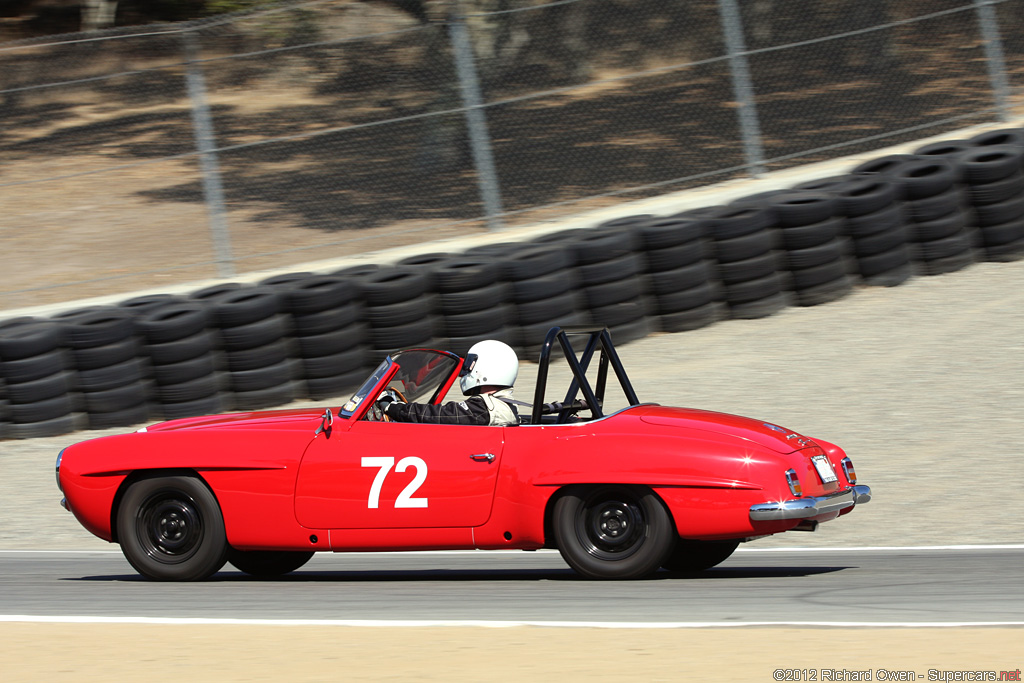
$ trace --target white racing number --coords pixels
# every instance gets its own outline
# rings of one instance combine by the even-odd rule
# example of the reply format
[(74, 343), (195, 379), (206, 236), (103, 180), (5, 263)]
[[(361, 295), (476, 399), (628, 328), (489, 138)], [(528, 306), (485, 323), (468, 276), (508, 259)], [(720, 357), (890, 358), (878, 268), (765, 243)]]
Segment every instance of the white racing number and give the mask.
[(408, 467), (415, 468), (416, 474), (412, 481), (404, 488), (395, 500), (394, 508), (428, 508), (428, 498), (413, 498), (412, 496), (425, 481), (427, 476), (427, 465), (420, 457), (410, 456), (401, 459), (395, 466), (395, 457), (376, 457), (368, 456), (361, 459), (361, 467), (377, 467), (378, 471), (371, 486), (368, 498), (368, 508), (373, 509), (378, 508), (381, 489), (387, 476), (394, 466), (395, 472), (405, 472)]

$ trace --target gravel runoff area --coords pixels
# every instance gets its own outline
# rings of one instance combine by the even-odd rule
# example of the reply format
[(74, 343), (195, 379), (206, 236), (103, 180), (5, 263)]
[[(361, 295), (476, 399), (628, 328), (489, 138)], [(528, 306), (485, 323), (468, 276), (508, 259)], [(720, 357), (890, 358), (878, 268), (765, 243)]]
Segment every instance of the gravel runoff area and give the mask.
[[(641, 400), (736, 413), (770, 421), (842, 445), (853, 459), (862, 482), (873, 488), (873, 502), (814, 533), (792, 533), (754, 542), (760, 546), (932, 545), (1024, 542), (1024, 499), (1004, 486), (1024, 478), (1024, 465), (1018, 442), (1024, 396), (1024, 261), (1015, 263), (979, 263), (954, 274), (915, 278), (895, 288), (861, 288), (844, 299), (822, 306), (789, 309), (761, 320), (729, 320), (692, 332), (655, 335), (623, 346), (619, 352)], [(96, 549), (108, 545), (88, 535), (60, 505), (52, 468), (58, 450), (69, 443), (125, 429), (23, 441), (0, 441), (0, 497), (0, 549)], [(536, 364), (525, 363), (518, 383), (520, 399), (531, 400)]]

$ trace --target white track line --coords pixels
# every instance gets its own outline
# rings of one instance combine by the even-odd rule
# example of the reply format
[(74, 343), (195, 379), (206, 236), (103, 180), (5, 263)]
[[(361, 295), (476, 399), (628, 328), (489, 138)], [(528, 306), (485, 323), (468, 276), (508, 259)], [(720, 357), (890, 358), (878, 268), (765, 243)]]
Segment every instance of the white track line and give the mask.
[(621, 622), (553, 621), (421, 620), (355, 620), (333, 619), (282, 619), (118, 617), (6, 615), (0, 615), (0, 623), (103, 624), (198, 625), (289, 626), (375, 627), (410, 628), (439, 627), (475, 627), (498, 628), (523, 627), (625, 629), (676, 629), (699, 628), (776, 627), (889, 628), (952, 628), (975, 627), (1024, 627), (1024, 621), (992, 622), (854, 622), (832, 621), (769, 621), (747, 622)]

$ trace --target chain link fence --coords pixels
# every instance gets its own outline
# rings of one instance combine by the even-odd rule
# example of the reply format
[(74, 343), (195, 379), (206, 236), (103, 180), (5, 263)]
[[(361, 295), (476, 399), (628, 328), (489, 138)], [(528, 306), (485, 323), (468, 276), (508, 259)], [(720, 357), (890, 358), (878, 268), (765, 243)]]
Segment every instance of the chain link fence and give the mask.
[(530, 223), (589, 209), (873, 149), (1014, 116), (1024, 79), (1024, 0), (561, 0), (469, 0), (402, 3), (320, 0), (184, 24), (147, 26), (0, 44), (0, 227), (6, 264), (0, 279), (0, 306), (9, 308), (221, 277)]

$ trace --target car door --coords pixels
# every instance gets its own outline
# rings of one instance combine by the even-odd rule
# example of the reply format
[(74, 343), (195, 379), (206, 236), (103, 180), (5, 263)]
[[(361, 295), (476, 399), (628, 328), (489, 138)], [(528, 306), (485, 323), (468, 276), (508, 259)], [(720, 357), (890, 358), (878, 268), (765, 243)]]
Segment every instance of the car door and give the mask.
[(305, 453), (299, 469), (295, 500), (296, 515), (300, 524), (309, 528), (336, 529), (471, 527), (484, 524), (490, 515), (503, 445), (504, 427), (357, 421), (347, 430), (335, 430), (332, 438), (316, 438)]

